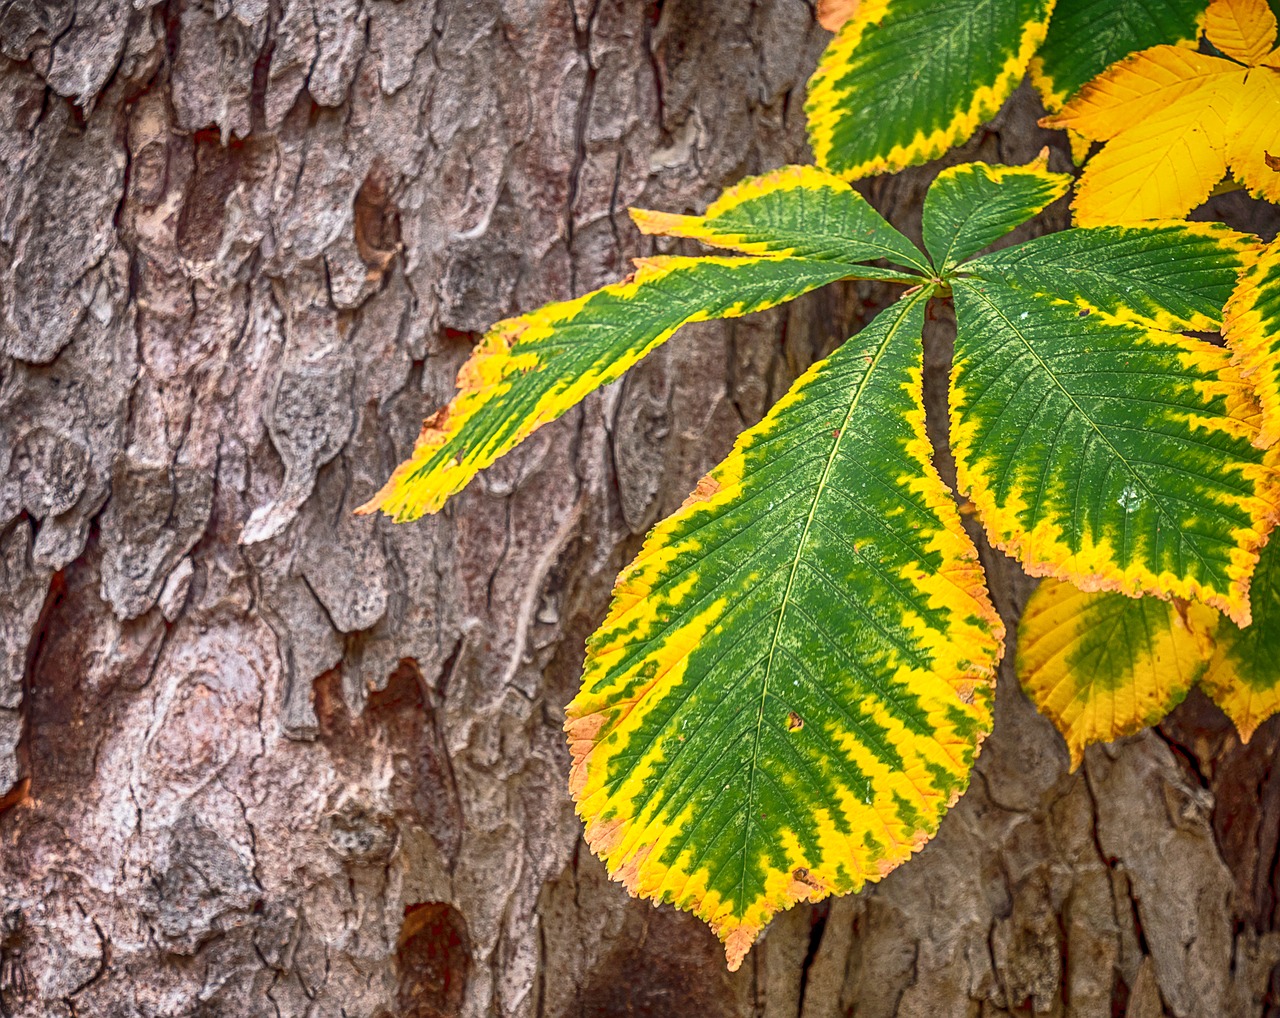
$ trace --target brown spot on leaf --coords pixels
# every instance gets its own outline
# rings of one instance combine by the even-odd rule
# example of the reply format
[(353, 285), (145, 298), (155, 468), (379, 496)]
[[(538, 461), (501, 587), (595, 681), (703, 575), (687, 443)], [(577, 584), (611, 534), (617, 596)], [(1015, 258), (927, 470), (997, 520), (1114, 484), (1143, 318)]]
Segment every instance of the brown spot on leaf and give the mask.
[(848, 21), (855, 16), (860, 6), (860, 0), (819, 0), (817, 7), (817, 18), (822, 27), (829, 31), (836, 32)]
[(1274, 171), (1280, 172), (1280, 156), (1268, 152), (1264, 152), (1264, 160), (1267, 166)]
[(708, 474), (701, 478), (694, 490), (682, 503), (682, 508), (686, 508), (696, 503), (708, 501), (722, 489), (718, 480)]
[(615, 818), (600, 823), (589, 829), (584, 833), (589, 846), (596, 855), (603, 856), (609, 853), (622, 839), (625, 833), (626, 820), (619, 818)]
[(441, 431), (445, 430), (448, 419), (451, 413), (451, 404), (447, 404), (435, 411), (428, 417), (424, 420), (422, 432), (435, 431)]
[(793, 732), (800, 730), (804, 727), (804, 721), (796, 712), (792, 711), (788, 715), (788, 720), (787, 724), (788, 730)]
[(823, 884), (812, 877), (808, 869), (804, 867), (796, 867), (792, 873), (792, 878), (805, 886), (815, 890), (823, 890)]
[(1170, 600), (1171, 606), (1174, 610), (1179, 624), (1184, 628), (1189, 628), (1188, 613), (1190, 606), (1190, 602), (1183, 598), (1174, 596)]

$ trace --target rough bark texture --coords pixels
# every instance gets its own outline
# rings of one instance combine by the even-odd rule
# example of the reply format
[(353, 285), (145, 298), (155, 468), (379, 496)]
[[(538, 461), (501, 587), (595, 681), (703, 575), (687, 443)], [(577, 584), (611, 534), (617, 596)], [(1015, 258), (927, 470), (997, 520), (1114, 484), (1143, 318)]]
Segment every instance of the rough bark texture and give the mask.
[[(797, 374), (887, 301), (883, 288), (850, 285), (739, 323), (696, 326), (495, 467), (439, 517), (402, 528), (350, 514), (408, 451), (422, 417), (444, 401), (475, 333), (500, 316), (616, 278), (645, 246), (621, 211), (628, 204), (692, 211), (740, 176), (803, 157), (802, 86), (826, 38), (803, 0), (171, 0), (6, 0), (0, 4), (0, 1016), (736, 1016), (1257, 1015), (1265, 1012), (1276, 965), (1280, 779), (1271, 766), (1280, 730), (1268, 724), (1243, 748), (1215, 708), (1196, 696), (1162, 729), (1090, 754), (1074, 776), (1060, 741), (1004, 674), (996, 725), (969, 793), (922, 856), (865, 894), (785, 914), (732, 978), (710, 933), (688, 916), (628, 900), (585, 849), (567, 795), (561, 716), (614, 574), (658, 515), (670, 510)], [(1020, 162), (1046, 141), (1025, 93), (964, 154)], [(925, 174), (868, 182), (864, 190), (894, 221), (914, 227)], [(996, 598), (1011, 621), (1030, 587), (1004, 558), (988, 555)], [(930, 342), (933, 410), (946, 354), (945, 321)]]

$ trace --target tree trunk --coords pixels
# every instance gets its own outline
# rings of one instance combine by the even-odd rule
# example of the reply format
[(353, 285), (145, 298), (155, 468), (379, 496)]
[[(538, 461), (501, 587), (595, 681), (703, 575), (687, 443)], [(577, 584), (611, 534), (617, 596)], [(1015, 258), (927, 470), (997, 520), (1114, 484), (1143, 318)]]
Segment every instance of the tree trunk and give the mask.
[[(1075, 775), (1059, 738), (1025, 701), (1006, 662), (996, 724), (968, 793), (923, 854), (865, 893), (785, 913), (732, 977), (713, 936), (691, 916), (628, 899), (585, 848), (567, 793), (562, 715), (614, 576), (652, 522), (670, 510), (803, 369), (888, 302), (884, 286), (848, 284), (748, 320), (695, 326), (492, 468), (437, 517), (403, 527), (351, 514), (408, 452), (422, 417), (448, 398), (456, 368), (492, 320), (618, 278), (650, 245), (629, 225), (628, 204), (692, 212), (742, 175), (803, 158), (803, 85), (827, 37), (803, 0), (170, 0), (6, 0), (0, 7), (0, 1016), (732, 1016), (1259, 1015), (1276, 966), (1280, 783), (1270, 767), (1280, 729), (1267, 724), (1245, 748), (1209, 702), (1196, 695), (1161, 729), (1091, 753)], [(1053, 137), (1035, 128), (1035, 99), (1026, 93), (957, 157), (1023, 162)], [(924, 171), (866, 183), (864, 191), (893, 221), (917, 231)], [(1030, 586), (1005, 558), (985, 553), (999, 607), (1011, 623)], [(947, 325), (930, 335), (931, 426), (941, 441)]]

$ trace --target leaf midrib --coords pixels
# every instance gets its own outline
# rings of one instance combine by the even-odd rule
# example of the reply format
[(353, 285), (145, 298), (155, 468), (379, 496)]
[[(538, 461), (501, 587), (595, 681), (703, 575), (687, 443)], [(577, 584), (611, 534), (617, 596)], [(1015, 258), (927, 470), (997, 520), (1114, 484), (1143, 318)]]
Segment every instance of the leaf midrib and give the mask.
[[(879, 252), (871, 257), (883, 258), (897, 266), (928, 275), (931, 271), (925, 260), (912, 258), (909, 262), (906, 253), (891, 246), (888, 242), (874, 239), (851, 238), (837, 226), (828, 231), (824, 223), (821, 232), (788, 226), (766, 228), (748, 223), (736, 224), (728, 216), (722, 220), (726, 227), (721, 236), (750, 243), (765, 243), (779, 241), (790, 244), (793, 252), (803, 244), (815, 245), (825, 243), (835, 250), (850, 244), (860, 244)], [(800, 258), (854, 265), (872, 258), (855, 258), (829, 257), (807, 253), (799, 255), (788, 252), (779, 254), (785, 258)], [(911, 246), (909, 239), (899, 233), (907, 246)], [(766, 256), (778, 256), (779, 252), (769, 251)], [(896, 232), (894, 227), (886, 222), (885, 227)]]
[(904, 302), (897, 321), (889, 328), (872, 361), (868, 365), (854, 392), (815, 490), (807, 518), (796, 547), (765, 664), (751, 753), (751, 764), (745, 801), (748, 805), (747, 820), (743, 837), (742, 868), (734, 906), (742, 911), (747, 868), (747, 856), (754, 824), (754, 792), (760, 754), (760, 744), (769, 683), (781, 633), (794, 583), (819, 503), (825, 490), (837, 456), (849, 431), (849, 424), (871, 379), (889, 346), (916, 305), (929, 300), (933, 293), (933, 288), (922, 288), (917, 294)]

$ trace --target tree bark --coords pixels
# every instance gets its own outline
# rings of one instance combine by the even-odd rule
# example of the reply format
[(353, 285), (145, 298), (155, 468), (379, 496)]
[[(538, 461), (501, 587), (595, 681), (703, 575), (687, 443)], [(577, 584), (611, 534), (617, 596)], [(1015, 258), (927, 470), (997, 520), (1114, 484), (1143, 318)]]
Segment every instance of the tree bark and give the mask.
[[(1196, 694), (1160, 729), (1090, 753), (1073, 775), (1060, 739), (1019, 693), (1007, 658), (991, 737), (970, 790), (919, 857), (865, 893), (785, 913), (732, 977), (710, 932), (690, 916), (628, 899), (585, 848), (565, 787), (568, 759), (560, 729), (589, 633), (603, 616), (613, 576), (641, 540), (798, 374), (891, 299), (882, 285), (843, 285), (749, 320), (692, 326), (632, 372), (503, 459), (437, 517), (404, 527), (351, 515), (410, 449), (421, 418), (449, 398), (454, 374), (480, 331), (499, 317), (614, 280), (651, 247), (628, 222), (626, 205), (692, 212), (743, 175), (803, 159), (803, 86), (827, 37), (803, 0), (132, 0), (8, 0), (0, 5), (0, 1016), (766, 1016), (770, 1018), (1043, 1015), (1261, 1015), (1276, 977), (1280, 783), (1271, 766), (1280, 728), (1268, 723), (1243, 747), (1218, 711)], [(1036, 100), (1027, 93), (954, 157), (1019, 163), (1056, 138), (1035, 128)], [(916, 232), (926, 170), (859, 185), (894, 222)], [(929, 335), (930, 424), (945, 462), (942, 400), (948, 340), (945, 308)], [(1006, 558), (986, 552), (994, 595), (1011, 624), (1031, 585)], [(1258, 228), (1257, 209), (1228, 198), (1222, 208)]]

